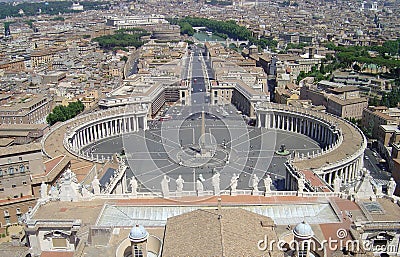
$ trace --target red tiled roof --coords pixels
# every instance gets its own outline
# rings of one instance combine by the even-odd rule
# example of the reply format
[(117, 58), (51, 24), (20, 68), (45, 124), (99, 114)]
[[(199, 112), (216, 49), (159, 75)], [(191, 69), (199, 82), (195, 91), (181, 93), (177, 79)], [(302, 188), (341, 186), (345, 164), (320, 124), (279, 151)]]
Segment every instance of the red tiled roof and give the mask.
[(49, 160), (44, 163), (45, 165), (45, 170), (46, 168), (45, 172), (46, 174), (52, 170), (52, 169), (58, 165), (65, 156), (63, 155), (61, 155), (59, 156)]
[(40, 256), (41, 257), (73, 257), (74, 253), (75, 252), (68, 251), (70, 252), (53, 251), (43, 251)]
[(331, 192), (331, 190), (325, 186), (327, 185), (322, 181), (320, 177), (318, 176), (313, 172), (309, 170), (303, 170), (302, 172), (305, 176), (306, 180), (310, 181), (311, 185), (315, 187), (320, 187), (323, 191), (324, 192)]
[(24, 196), (16, 198), (11, 198), (10, 200), (6, 199), (0, 199), (0, 205), (3, 204), (10, 204), (16, 202), (18, 202), (26, 200), (30, 200), (30, 199), (34, 200), (35, 198), (31, 195), (24, 195)]
[(344, 210), (352, 211), (357, 210), (361, 210), (359, 206), (354, 202), (349, 200), (338, 198), (334, 197), (336, 198), (330, 198), (333, 199), (336, 204), (339, 208), (339, 209)]

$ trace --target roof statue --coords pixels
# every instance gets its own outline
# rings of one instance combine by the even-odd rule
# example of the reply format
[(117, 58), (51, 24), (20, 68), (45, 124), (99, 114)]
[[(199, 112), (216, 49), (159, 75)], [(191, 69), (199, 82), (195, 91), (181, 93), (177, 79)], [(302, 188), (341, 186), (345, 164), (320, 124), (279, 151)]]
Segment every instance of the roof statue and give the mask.
[(163, 180), (162, 178), (161, 185), (162, 193), (163, 197), (169, 197), (169, 186), (170, 178), (166, 175), (164, 175)]

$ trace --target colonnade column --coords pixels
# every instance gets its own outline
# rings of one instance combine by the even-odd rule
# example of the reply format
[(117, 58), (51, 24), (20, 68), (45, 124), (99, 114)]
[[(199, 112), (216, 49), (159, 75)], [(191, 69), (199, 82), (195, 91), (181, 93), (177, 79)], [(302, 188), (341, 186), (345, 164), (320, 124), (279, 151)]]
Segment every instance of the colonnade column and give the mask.
[(144, 128), (144, 130), (148, 130), (147, 118), (146, 114), (143, 118)]
[(128, 117), (127, 120), (128, 132), (131, 132), (131, 117)]

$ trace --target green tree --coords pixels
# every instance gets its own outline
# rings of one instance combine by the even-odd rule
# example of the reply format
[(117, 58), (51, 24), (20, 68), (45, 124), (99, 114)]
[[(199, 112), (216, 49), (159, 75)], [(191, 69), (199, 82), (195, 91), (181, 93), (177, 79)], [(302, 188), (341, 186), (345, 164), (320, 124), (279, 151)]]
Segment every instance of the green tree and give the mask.
[(108, 50), (124, 48), (129, 46), (133, 46), (137, 48), (143, 45), (145, 41), (141, 40), (141, 37), (149, 35), (150, 34), (146, 31), (142, 29), (125, 29), (123, 30), (119, 30), (115, 32), (116, 33), (112, 35), (108, 35), (97, 37), (92, 39), (92, 41), (98, 42), (101, 47)]
[(46, 118), (47, 124), (48, 122), (51, 126), (57, 122), (63, 122), (74, 117), (80, 113), (84, 110), (84, 106), (82, 102), (78, 100), (77, 102), (73, 102), (68, 104), (68, 106), (64, 106), (62, 105), (56, 106), (53, 110)]
[(325, 74), (326, 72), (325, 71), (325, 67), (324, 63), (321, 63), (320, 68), (320, 70), (319, 70), (321, 74)]

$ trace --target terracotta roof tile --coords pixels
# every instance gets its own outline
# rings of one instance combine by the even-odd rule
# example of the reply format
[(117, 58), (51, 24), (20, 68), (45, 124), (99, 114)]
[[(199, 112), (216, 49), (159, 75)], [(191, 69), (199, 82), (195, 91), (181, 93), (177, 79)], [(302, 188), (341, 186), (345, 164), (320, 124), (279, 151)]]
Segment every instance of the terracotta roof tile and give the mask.
[(40, 256), (41, 257), (73, 257), (74, 253), (75, 252), (69, 252), (53, 251), (43, 251)]

